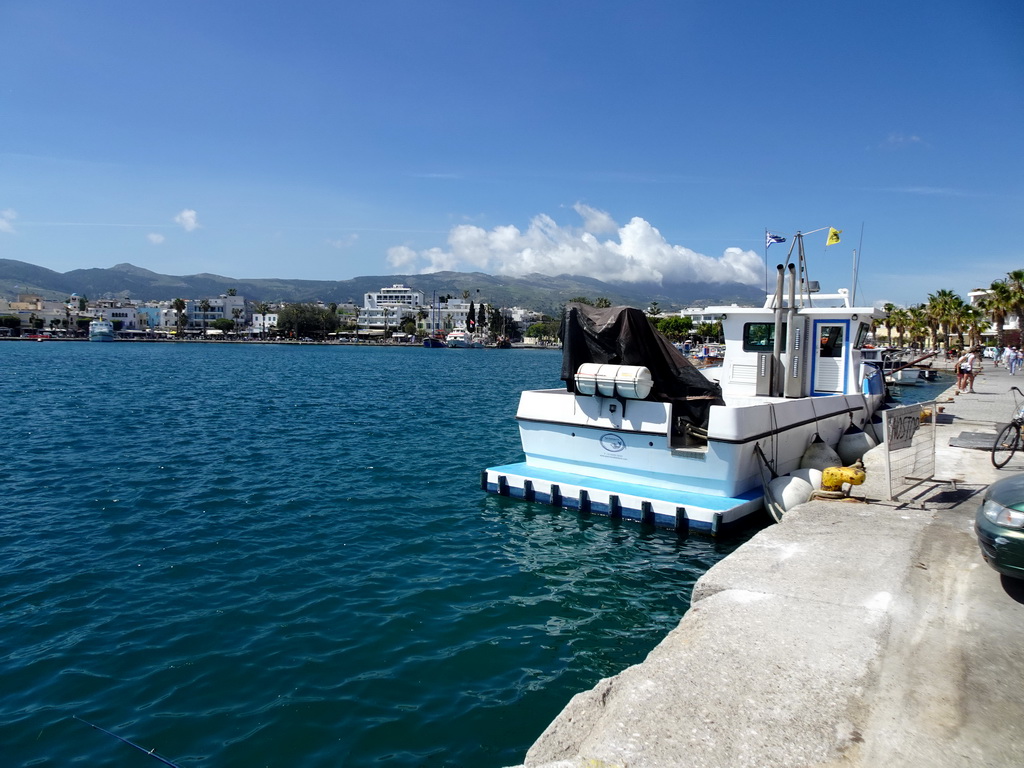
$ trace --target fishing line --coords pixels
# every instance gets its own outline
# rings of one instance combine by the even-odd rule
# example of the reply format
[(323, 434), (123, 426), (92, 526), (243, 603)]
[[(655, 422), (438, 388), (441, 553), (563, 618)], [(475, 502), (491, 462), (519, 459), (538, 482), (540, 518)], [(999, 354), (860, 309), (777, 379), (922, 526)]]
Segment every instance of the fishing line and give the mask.
[(122, 742), (150, 756), (171, 768), (181, 768), (175, 763), (166, 759), (155, 753), (155, 750), (148, 750), (135, 743), (99, 726), (80, 718), (76, 715), (72, 715), (73, 718), (91, 727), (117, 739)]

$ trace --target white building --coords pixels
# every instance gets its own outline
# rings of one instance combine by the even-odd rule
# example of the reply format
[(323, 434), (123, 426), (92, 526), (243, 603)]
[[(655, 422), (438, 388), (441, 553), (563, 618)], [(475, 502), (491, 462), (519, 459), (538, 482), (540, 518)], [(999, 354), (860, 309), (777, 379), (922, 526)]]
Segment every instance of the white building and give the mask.
[(139, 330), (146, 325), (140, 322), (136, 305), (130, 301), (126, 301), (106, 299), (102, 299), (90, 304), (84, 312), (77, 313), (81, 316), (87, 316), (97, 319), (109, 320), (114, 323), (115, 331), (132, 331)]
[[(721, 313), (708, 312), (705, 308), (693, 307), (688, 307), (680, 310), (677, 314), (680, 317), (691, 317), (695, 329), (702, 324), (706, 323), (711, 324), (721, 321)], [(731, 306), (739, 306), (735, 304)]]
[(424, 292), (399, 284), (395, 284), (381, 289), (377, 292), (364, 294), (364, 305), (358, 312), (358, 326), (365, 329), (376, 330), (392, 329), (398, 326), (404, 318), (411, 318), (419, 322), (418, 316), (421, 311), (429, 313), (431, 309), (427, 304)]
[(255, 334), (265, 336), (277, 327), (278, 319), (278, 312), (271, 313), (253, 313), (251, 323), (251, 331)]
[[(226, 319), (235, 323), (236, 327), (241, 328), (247, 324), (248, 320), (245, 297), (222, 294), (216, 298), (187, 300), (185, 312), (188, 318), (188, 329), (200, 329), (209, 328), (214, 321), (220, 319)], [(208, 303), (208, 309), (203, 310), (204, 301)]]

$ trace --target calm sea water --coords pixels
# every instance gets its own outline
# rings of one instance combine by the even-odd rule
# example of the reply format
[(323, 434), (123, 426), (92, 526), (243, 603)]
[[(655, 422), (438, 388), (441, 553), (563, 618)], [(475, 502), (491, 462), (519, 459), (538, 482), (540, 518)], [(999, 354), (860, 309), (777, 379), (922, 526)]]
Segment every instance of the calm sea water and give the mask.
[(906, 405), (929, 401), (936, 398), (955, 383), (957, 377), (952, 372), (944, 371), (937, 371), (934, 381), (924, 381), (913, 386), (906, 386), (892, 385), (889, 392), (899, 404)]
[(560, 385), (558, 352), (323, 346), (3, 342), (2, 426), (7, 456), (0, 466), (0, 750), (4, 766), (153, 766), (158, 762), (71, 718), (76, 714), (185, 766), (501, 766), (515, 763), (572, 695), (642, 659), (686, 611), (693, 581), (740, 542), (721, 543), (495, 497), (478, 490), (481, 468), (521, 459), (514, 414), (521, 389)]

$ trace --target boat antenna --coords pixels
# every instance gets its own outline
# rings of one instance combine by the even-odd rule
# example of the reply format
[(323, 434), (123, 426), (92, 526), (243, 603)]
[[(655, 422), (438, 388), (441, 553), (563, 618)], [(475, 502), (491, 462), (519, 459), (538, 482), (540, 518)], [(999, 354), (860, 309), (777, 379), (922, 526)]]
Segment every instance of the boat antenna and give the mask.
[(160, 756), (153, 750), (148, 750), (131, 741), (120, 736), (99, 726), (84, 720), (73, 714), (73, 718), (91, 727), (117, 739), (122, 742), (152, 757), (170, 768), (181, 768), (177, 764)]
[(862, 252), (862, 247), (864, 228), (864, 221), (862, 224), (858, 248), (854, 251), (853, 258), (853, 272), (851, 286), (851, 305), (856, 307), (856, 295), (858, 283), (859, 259)]

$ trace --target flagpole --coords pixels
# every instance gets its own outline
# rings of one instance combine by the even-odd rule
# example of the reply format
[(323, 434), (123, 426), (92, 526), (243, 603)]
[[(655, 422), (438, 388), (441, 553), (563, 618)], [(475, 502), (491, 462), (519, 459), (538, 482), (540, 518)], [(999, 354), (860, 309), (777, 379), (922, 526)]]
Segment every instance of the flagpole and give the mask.
[(765, 281), (765, 295), (767, 298), (768, 282), (768, 235), (769, 231), (765, 227), (764, 249)]

